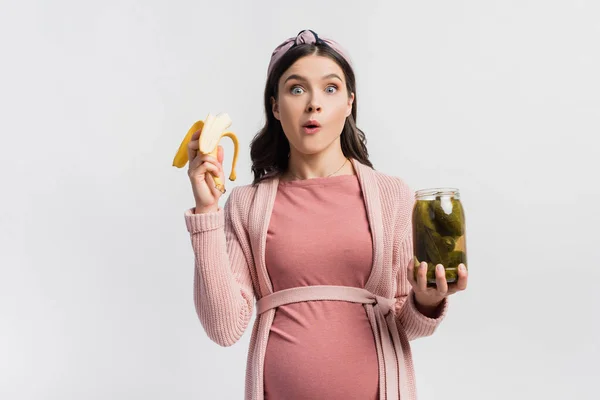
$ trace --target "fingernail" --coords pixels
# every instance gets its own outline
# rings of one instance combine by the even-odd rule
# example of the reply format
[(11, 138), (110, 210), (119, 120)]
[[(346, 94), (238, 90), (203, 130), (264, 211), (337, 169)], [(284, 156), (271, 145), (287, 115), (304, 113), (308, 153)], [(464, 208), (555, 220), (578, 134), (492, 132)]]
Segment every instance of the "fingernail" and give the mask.
[(459, 267), (460, 270), (464, 272), (466, 269), (464, 264), (460, 264)]
[(444, 271), (444, 267), (440, 264), (439, 263), (436, 267), (436, 269), (438, 272), (442, 272)]

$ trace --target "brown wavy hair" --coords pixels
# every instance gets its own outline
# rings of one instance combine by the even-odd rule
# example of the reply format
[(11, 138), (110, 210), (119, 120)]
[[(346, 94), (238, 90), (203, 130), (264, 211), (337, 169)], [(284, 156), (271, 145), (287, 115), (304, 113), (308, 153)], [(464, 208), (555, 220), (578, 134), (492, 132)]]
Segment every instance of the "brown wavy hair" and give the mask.
[(250, 142), (250, 154), (252, 162), (251, 169), (254, 175), (253, 184), (257, 184), (263, 180), (283, 174), (288, 168), (290, 145), (283, 131), (280, 121), (276, 119), (272, 111), (271, 97), (278, 99), (278, 83), (284, 72), (295, 62), (302, 57), (310, 55), (328, 56), (340, 66), (345, 76), (347, 92), (355, 94), (351, 113), (346, 119), (341, 135), (341, 148), (345, 157), (357, 159), (361, 163), (373, 168), (372, 164), (369, 159), (365, 134), (356, 126), (357, 110), (356, 82), (354, 71), (347, 61), (333, 49), (323, 42), (313, 44), (302, 44), (294, 47), (287, 51), (274, 67), (271, 73), (267, 78), (264, 91), (264, 108), (266, 123)]

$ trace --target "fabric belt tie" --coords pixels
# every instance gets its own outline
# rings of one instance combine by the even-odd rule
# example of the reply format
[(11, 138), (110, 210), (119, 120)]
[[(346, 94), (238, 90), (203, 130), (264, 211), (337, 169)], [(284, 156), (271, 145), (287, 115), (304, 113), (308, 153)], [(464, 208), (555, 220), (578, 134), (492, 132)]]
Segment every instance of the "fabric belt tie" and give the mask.
[(384, 369), (379, 369), (380, 400), (400, 400), (409, 398), (407, 391), (408, 376), (404, 363), (404, 356), (400, 338), (398, 332), (394, 310), (396, 299), (376, 295), (365, 289), (347, 286), (317, 285), (299, 287), (281, 290), (263, 297), (257, 301), (256, 308), (259, 315), (267, 311), (287, 304), (310, 301), (321, 301), (325, 300), (355, 302), (363, 304), (369, 316), (374, 315), (374, 319), (369, 318), (375, 339), (379, 358), (380, 354), (383, 360), (379, 359), (379, 364), (383, 364)]

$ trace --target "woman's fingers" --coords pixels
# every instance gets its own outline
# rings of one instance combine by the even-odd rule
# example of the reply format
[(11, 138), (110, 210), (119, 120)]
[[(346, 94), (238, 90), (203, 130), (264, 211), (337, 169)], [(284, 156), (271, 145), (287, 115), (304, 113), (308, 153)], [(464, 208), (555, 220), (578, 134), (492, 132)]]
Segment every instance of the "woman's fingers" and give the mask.
[(206, 183), (210, 190), (213, 196), (218, 197), (221, 193), (216, 187), (213, 176), (211, 172), (215, 173), (213, 172), (215, 171), (207, 171), (204, 178)]
[(217, 152), (217, 160), (221, 166), (222, 166), (224, 158), (224, 150), (222, 146), (220, 145), (218, 145)]
[[(431, 288), (427, 286), (427, 273), (428, 265), (426, 262), (422, 262), (416, 268), (414, 265), (414, 260), (411, 260), (407, 268), (408, 280), (415, 291), (426, 293), (427, 292), (437, 297), (445, 297), (456, 292), (465, 290), (467, 286), (468, 278), (467, 268), (463, 264), (459, 265), (458, 272), (458, 279), (457, 283), (448, 284), (444, 267), (440, 264), (436, 265), (435, 273), (436, 287)], [(415, 276), (415, 268), (416, 270), (416, 279)]]
[(415, 265), (414, 267), (415, 260), (411, 259), (407, 269), (407, 277), (409, 282), (413, 288), (417, 288), (417, 281), (416, 281), (414, 272), (415, 270)]
[(425, 262), (421, 262), (417, 273), (417, 287), (419, 291), (425, 292), (427, 289), (427, 268), (428, 264)]
[(449, 294), (451, 294), (456, 293), (456, 292), (465, 290), (467, 288), (468, 274), (466, 268), (464, 264), (460, 264), (458, 270), (458, 278), (457, 282), (449, 286)]
[(218, 176), (220, 175), (220, 168), (216, 165), (214, 163), (208, 162), (203, 162), (200, 168), (204, 173), (208, 172), (214, 174)]
[(190, 169), (194, 170), (200, 168), (204, 163), (213, 165), (219, 170), (223, 169), (222, 168), (221, 164), (218, 162), (216, 158), (210, 155), (198, 154), (198, 155), (190, 164)]
[(446, 278), (444, 266), (441, 264), (437, 264), (436, 267), (435, 273), (436, 279), (436, 288), (440, 296), (445, 296), (448, 292), (448, 284)]
[(189, 142), (187, 147), (188, 155), (188, 162), (191, 163), (196, 157), (198, 153), (199, 147), (199, 142), (198, 138), (199, 134), (199, 131), (192, 135), (192, 137)]
[(198, 140), (202, 131), (202, 129), (198, 129), (200, 130), (195, 131), (192, 136), (190, 140), (193, 141)]
[[(211, 181), (211, 182), (209, 185), (211, 189), (212, 194), (216, 197), (218, 197), (226, 193), (226, 189), (224, 186), (222, 192), (215, 184), (213, 176), (209, 174), (208, 176)], [(222, 177), (221, 180), (222, 181), (223, 181)]]
[(457, 286), (459, 290), (464, 290), (467, 288), (468, 278), (468, 272), (465, 265), (461, 263), (459, 266), (458, 276), (459, 276), (458, 282)]
[(212, 173), (218, 176), (222, 175), (220, 166), (215, 163), (211, 161), (203, 161), (202, 157), (197, 157), (191, 164), (189, 170), (189, 174), (191, 178), (202, 178), (206, 181), (206, 176), (208, 173)]

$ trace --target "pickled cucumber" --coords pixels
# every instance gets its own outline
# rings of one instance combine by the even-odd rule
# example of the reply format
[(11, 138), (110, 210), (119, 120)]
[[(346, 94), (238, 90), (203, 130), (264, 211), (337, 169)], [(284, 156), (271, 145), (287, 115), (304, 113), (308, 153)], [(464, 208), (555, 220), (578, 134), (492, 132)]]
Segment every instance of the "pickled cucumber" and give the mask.
[(456, 269), (447, 269), (445, 270), (446, 280), (448, 284), (452, 283), (456, 283), (458, 280), (458, 270)]
[(431, 206), (434, 216), (435, 223), (438, 227), (440, 232), (445, 236), (454, 236), (458, 237), (464, 235), (464, 211), (461, 202), (455, 199), (448, 199), (451, 209), (448, 207), (444, 207), (444, 199), (435, 200), (431, 201)]
[(462, 263), (466, 265), (467, 264), (466, 255), (463, 251), (454, 251), (450, 253), (449, 252), (448, 259), (447, 268), (452, 268), (456, 269)]
[(456, 245), (456, 240), (454, 237), (450, 236), (445, 236), (442, 238), (444, 242), (448, 251), (452, 252), (454, 249)]
[(420, 201), (416, 201), (415, 208), (415, 212), (413, 216), (418, 221), (425, 227), (432, 230), (436, 230), (436, 226), (435, 226), (433, 221), (435, 217), (435, 215), (431, 206), (430, 201), (418, 200)]
[(417, 201), (413, 213), (413, 239), (417, 245), (415, 247), (416, 252), (415, 255), (418, 259), (423, 260), (429, 259), (426, 247), (422, 244), (423, 240), (427, 235), (427, 231), (435, 231), (436, 227), (433, 223), (433, 214), (428, 201)]
[(448, 250), (443, 238), (438, 232), (429, 229), (425, 229), (425, 237), (422, 238), (423, 244), (424, 244), (427, 256), (427, 260), (435, 264), (441, 264), (446, 265), (448, 256)]
[(414, 256), (420, 260), (424, 260), (427, 259), (427, 255), (425, 251), (425, 247), (421, 243), (422, 239), (425, 235), (425, 228), (421, 220), (417, 218), (413, 226), (413, 240), (415, 241), (414, 250), (415, 252)]

